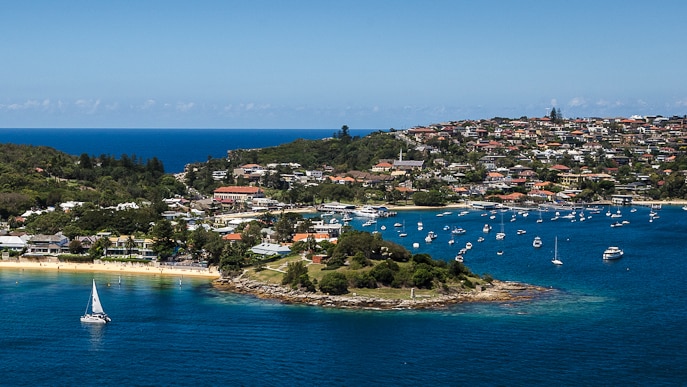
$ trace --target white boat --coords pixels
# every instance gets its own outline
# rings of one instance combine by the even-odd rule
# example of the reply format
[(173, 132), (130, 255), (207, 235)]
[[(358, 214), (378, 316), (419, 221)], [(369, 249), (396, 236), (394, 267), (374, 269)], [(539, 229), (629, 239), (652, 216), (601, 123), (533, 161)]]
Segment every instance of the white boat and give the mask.
[(342, 218), (342, 221), (346, 222), (350, 222), (352, 219), (352, 218), (349, 214), (345, 214)]
[(503, 256), (503, 252), (504, 251), (501, 250), (497, 251), (497, 255), (501, 256), (502, 254)]
[(489, 233), (491, 229), (491, 226), (489, 224), (485, 224), (483, 227), (482, 231), (485, 233)]
[[(105, 313), (99, 298), (95, 282), (93, 279), (91, 294), (88, 301), (85, 313), (80, 319), (81, 322), (90, 323), (106, 324), (111, 321), (110, 317)], [(92, 313), (88, 313), (90, 307)]]
[(383, 224), (380, 228), (382, 231), (386, 230), (386, 226), (384, 225)]
[(682, 209), (686, 211), (687, 211), (687, 206), (683, 206)]
[(419, 249), (419, 243), (415, 242), (413, 244), (413, 248), (417, 249), (418, 247)]
[(536, 222), (538, 223), (542, 223), (543, 221), (542, 216), (542, 212), (543, 211), (539, 210), (539, 217)]
[(462, 263), (464, 260), (463, 256), (459, 254), (455, 256), (454, 260), (457, 262)]
[(550, 261), (555, 265), (561, 265), (564, 263), (559, 259), (558, 255), (557, 244), (557, 236), (555, 239), (554, 258)]
[(518, 229), (516, 233), (518, 234), (516, 235), (521, 235), (526, 234), (526, 230), (522, 229)]
[(468, 250), (472, 249), (473, 246), (471, 242), (467, 242), (465, 246), (465, 249)]
[(394, 227), (400, 227), (404, 226), (402, 224), (397, 222), (398, 223), (394, 223)]
[(534, 248), (539, 248), (541, 247), (543, 243), (540, 237), (538, 236), (537, 235), (534, 239), (532, 244)]
[(428, 234), (425, 238), (425, 242), (427, 243), (431, 243), (433, 239), (431, 236), (431, 235)]
[(379, 217), (379, 211), (376, 209), (370, 206), (364, 206), (360, 209), (358, 209), (353, 211), (353, 215), (360, 217), (372, 218), (376, 218)]
[(501, 222), (500, 233), (499, 231), (496, 235), (496, 240), (501, 240), (505, 239), (506, 234), (505, 234), (504, 230), (503, 217), (503, 213), (501, 213)]
[(423, 229), (423, 223), (424, 222), (421, 221), (417, 222), (417, 229), (420, 231), (424, 230)]
[(454, 239), (450, 239), (448, 242), (449, 245), (453, 245), (455, 242), (455, 240)]
[(603, 253), (603, 259), (606, 260), (612, 260), (621, 258), (624, 254), (623, 250), (616, 246), (611, 246), (606, 249)]
[(452, 230), (452, 234), (456, 235), (460, 235), (465, 234), (466, 230), (458, 227), (456, 227)]
[(477, 242), (483, 242), (485, 240), (484, 237), (480, 237), (482, 236), (478, 237)]

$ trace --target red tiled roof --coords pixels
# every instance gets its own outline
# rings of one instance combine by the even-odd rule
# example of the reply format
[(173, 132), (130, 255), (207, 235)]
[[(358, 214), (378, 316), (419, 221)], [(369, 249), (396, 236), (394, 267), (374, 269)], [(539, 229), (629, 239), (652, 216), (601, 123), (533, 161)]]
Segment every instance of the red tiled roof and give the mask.
[(214, 190), (214, 193), (228, 193), (249, 194), (253, 194), (261, 192), (260, 187), (241, 186), (223, 186), (225, 187), (220, 187)]

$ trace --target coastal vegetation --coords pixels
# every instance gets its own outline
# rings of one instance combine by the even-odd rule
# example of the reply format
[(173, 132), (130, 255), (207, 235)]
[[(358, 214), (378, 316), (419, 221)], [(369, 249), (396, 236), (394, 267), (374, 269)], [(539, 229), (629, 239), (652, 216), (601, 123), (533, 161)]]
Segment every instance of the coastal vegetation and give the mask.
[(274, 261), (269, 265), (259, 265), (259, 268), (248, 271), (248, 275), (252, 278), (268, 281), (273, 277), (269, 270), (276, 271), (281, 267), (285, 268), (281, 283), (295, 289), (310, 292), (318, 290), (323, 293), (335, 295), (346, 294), (354, 288), (357, 294), (361, 289), (406, 289), (413, 288), (431, 290), (446, 294), (458, 290), (462, 291), (474, 289), (478, 285), (486, 285), (494, 280), (488, 275), (481, 277), (473, 273), (461, 262), (434, 259), (426, 254), (412, 254), (402, 246), (382, 239), (380, 235), (366, 232), (352, 230), (342, 235), (338, 244), (328, 244), (327, 258), (325, 264), (315, 264), (307, 257), (312, 256), (313, 251), (302, 252), (294, 251), (294, 255)]

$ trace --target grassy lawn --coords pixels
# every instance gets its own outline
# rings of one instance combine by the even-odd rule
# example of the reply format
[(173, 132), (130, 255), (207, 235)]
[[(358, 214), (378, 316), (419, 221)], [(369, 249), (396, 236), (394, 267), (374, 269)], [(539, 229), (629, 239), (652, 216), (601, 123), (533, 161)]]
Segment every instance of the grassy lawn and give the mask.
[[(262, 282), (276, 284), (281, 284), (284, 274), (289, 263), (301, 261), (301, 255), (291, 255), (269, 263), (265, 265), (263, 270), (257, 271), (253, 268), (247, 270), (246, 277)], [(384, 299), (411, 300), (411, 292), (410, 288), (385, 288), (368, 289), (362, 288), (349, 288), (349, 295), (355, 294), (361, 296)], [(310, 279), (320, 282), (325, 275), (331, 271), (321, 269), (326, 266), (322, 264), (314, 264), (306, 261)], [(441, 294), (435, 289), (421, 289), (415, 288), (415, 297), (425, 297), (430, 298), (439, 296)], [(470, 281), (476, 285), (481, 285), (485, 281), (477, 277), (470, 277)], [(336, 270), (345, 274), (352, 272), (348, 267), (342, 267)], [(452, 287), (459, 286), (456, 282), (448, 285)], [(407, 263), (399, 263), (400, 266), (409, 264)]]

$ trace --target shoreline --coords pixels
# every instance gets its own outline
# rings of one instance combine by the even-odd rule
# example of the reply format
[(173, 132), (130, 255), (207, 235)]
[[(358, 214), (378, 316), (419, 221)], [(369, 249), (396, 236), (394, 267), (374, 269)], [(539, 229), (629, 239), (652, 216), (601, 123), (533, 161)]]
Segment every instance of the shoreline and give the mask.
[[(411, 204), (409, 205), (384, 205), (390, 211), (412, 211), (449, 209), (464, 208), (470, 208), (470, 201), (460, 203), (451, 203), (441, 206), (420, 206)], [(672, 199), (668, 200), (649, 200), (633, 201), (629, 206), (635, 205), (640, 206), (662, 205), (671, 206), (687, 206), (687, 199)], [(282, 212), (289, 213), (314, 214), (320, 212), (314, 207), (286, 209)], [(257, 217), (265, 212), (243, 212), (241, 213), (227, 214), (231, 217), (238, 218), (244, 218)], [(584, 203), (587, 205), (613, 205), (610, 199), (596, 202)]]
[[(259, 299), (276, 301), (281, 303), (339, 309), (368, 310), (443, 310), (453, 305), (465, 303), (517, 302), (528, 301), (554, 290), (549, 288), (511, 281), (504, 281), (494, 280), (492, 284), (482, 289), (467, 291), (455, 291), (451, 293), (432, 297), (418, 297), (403, 299), (399, 299), (359, 296), (354, 293), (350, 293), (346, 295), (332, 295), (294, 290), (286, 286), (237, 277), (238, 278), (222, 278), (212, 282), (218, 290), (253, 296)], [(409, 295), (412, 289), (408, 289)]]
[(0, 260), (0, 270), (6, 268), (11, 269), (51, 271), (84, 272), (131, 274), (172, 276), (182, 276), (215, 279), (220, 278), (220, 274), (216, 268), (204, 268), (192, 269), (188, 268), (162, 267), (135, 266), (116, 263), (77, 263), (55, 262), (13, 261)]

